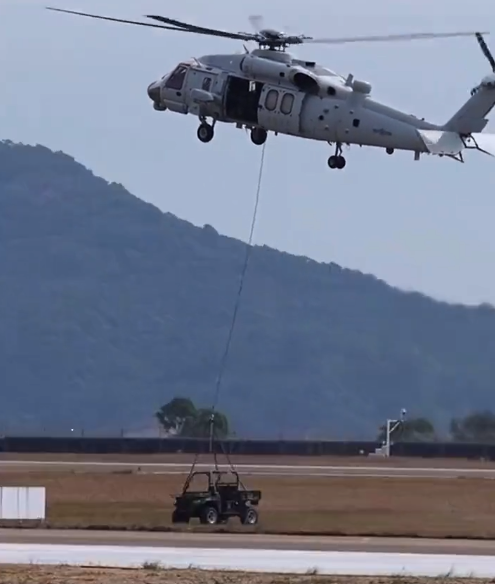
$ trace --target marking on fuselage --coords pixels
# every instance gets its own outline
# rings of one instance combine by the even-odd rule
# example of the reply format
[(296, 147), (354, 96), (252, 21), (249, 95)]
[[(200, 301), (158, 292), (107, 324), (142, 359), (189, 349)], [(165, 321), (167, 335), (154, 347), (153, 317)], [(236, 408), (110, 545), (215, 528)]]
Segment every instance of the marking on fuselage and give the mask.
[(383, 128), (375, 128), (374, 127), (373, 132), (382, 136), (392, 136), (392, 133), (389, 131)]

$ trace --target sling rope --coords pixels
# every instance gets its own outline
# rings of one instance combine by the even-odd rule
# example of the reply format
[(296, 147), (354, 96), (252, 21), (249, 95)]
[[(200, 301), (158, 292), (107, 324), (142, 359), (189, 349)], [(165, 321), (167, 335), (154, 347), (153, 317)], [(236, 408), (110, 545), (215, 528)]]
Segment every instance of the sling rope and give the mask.
[[(214, 401), (211, 410), (211, 415), (209, 423), (209, 448), (214, 457), (215, 468), (218, 472), (218, 467), (217, 454), (213, 446), (215, 430), (215, 412), (218, 404), (223, 378), (225, 372), (231, 344), (236, 323), (246, 274), (252, 250), (252, 243), (257, 220), (264, 166), (265, 152), (266, 141), (262, 146), (260, 163), (255, 198), (255, 202), (248, 241), (246, 248), (244, 263), (241, 271), (239, 285), (229, 330), (225, 347), (220, 364), (218, 375), (216, 380)], [(235, 471), (234, 467), (227, 452), (222, 444), (222, 449), (225, 456), (232, 471)], [(196, 465), (199, 454), (196, 453), (188, 478), (191, 476)]]

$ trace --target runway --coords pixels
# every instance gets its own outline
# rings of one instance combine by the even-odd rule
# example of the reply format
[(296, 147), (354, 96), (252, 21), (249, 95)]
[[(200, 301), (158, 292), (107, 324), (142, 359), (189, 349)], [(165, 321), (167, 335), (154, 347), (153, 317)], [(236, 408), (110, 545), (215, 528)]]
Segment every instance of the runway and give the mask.
[[(87, 545), (55, 544), (51, 545), (35, 543), (26, 544), (0, 543), (0, 564), (29, 564), (93, 566), (141, 568), (146, 564), (157, 564), (164, 568), (218, 570), (252, 572), (306, 574), (310, 573), (355, 576), (424, 576), (437, 577), (446, 575), (471, 578), (478, 577), (495, 578), (495, 555), (469, 555), (371, 552), (270, 549), (251, 548), (191, 547), (187, 546), (157, 547), (110, 545)], [(213, 539), (210, 545), (216, 543)]]
[[(263, 534), (159, 532), (34, 529), (0, 529), (0, 563), (61, 563), (77, 565), (99, 564), (111, 567), (139, 567), (148, 562), (157, 562), (169, 567), (237, 570), (303, 573), (315, 571), (321, 574), (348, 575), (396, 575), (400, 573), (418, 576), (438, 576), (453, 572), (458, 576), (495, 577), (495, 541), (406, 538), (300, 536), (286, 536)], [(495, 468), (467, 463), (437, 468), (426, 464), (416, 466), (396, 465), (387, 461), (373, 462), (369, 460), (361, 464), (279, 464), (271, 462), (235, 464), (235, 468), (243, 475), (306, 477), (374, 477), (451, 479), (465, 477), (495, 479)], [(19, 472), (47, 472), (104, 473), (127, 472), (158, 474), (186, 474), (190, 469), (190, 462), (151, 461), (145, 458), (144, 462), (137, 460), (0, 460), (0, 473)], [(202, 462), (196, 468), (203, 471), (213, 465)], [(228, 470), (227, 465), (220, 465), (223, 469)]]
[[(296, 464), (292, 465), (274, 464), (235, 464), (235, 469), (244, 476), (345, 477), (431, 478), (447, 479), (460, 478), (474, 478), (495, 479), (495, 468), (457, 467), (450, 467), (438, 468), (432, 467), (396, 466), (386, 465), (380, 466), (360, 465), (312, 465)], [(19, 471), (44, 471), (95, 472), (136, 472), (152, 474), (187, 474), (191, 467), (191, 463), (170, 462), (134, 462), (100, 461), (40, 460), (0, 460), (0, 472)], [(196, 470), (212, 469), (212, 464), (201, 463), (196, 465)], [(224, 464), (219, 464), (222, 470), (229, 471), (229, 466)]]
[(61, 530), (47, 529), (0, 529), (0, 544), (47, 544), (55, 546), (62, 544), (93, 546), (100, 545), (126, 547), (153, 547), (234, 549), (304, 551), (396, 553), (476, 555), (493, 555), (495, 561), (495, 541), (473, 540), (459, 540), (416, 538), (391, 538), (346, 536), (340, 537), (318, 536), (291, 536), (263, 534), (156, 532)]

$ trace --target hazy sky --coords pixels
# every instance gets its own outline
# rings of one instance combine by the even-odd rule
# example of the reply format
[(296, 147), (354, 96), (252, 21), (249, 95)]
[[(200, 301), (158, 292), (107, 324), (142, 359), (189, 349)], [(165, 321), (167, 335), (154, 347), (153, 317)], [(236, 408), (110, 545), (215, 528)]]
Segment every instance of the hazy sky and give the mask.
[[(217, 126), (215, 138), (210, 144), (201, 144), (196, 137), (198, 118), (154, 111), (145, 91), (149, 83), (174, 67), (182, 59), (205, 54), (242, 51), (242, 43), (100, 21), (46, 11), (46, 5), (138, 20), (146, 13), (163, 14), (208, 26), (249, 31), (248, 15), (263, 13), (267, 25), (316, 36), (489, 29), (495, 21), (494, 0), (471, 0), (467, 3), (448, 0), (348, 0), (343, 3), (309, 0), (303, 2), (199, 0), (0, 0), (0, 137), (65, 151), (109, 181), (119, 182), (137, 196), (198, 225), (211, 224), (220, 232), (246, 240), (249, 230), (261, 149), (252, 144), (247, 133), (228, 126)], [(268, 137), (264, 181), (255, 242), (371, 273), (401, 288), (419, 290), (440, 298), (468, 303), (495, 302), (495, 158), (469, 151), (467, 165), (432, 156), (415, 163), (412, 153), (387, 154), (381, 150), (353, 147), (346, 154), (348, 164), (344, 171), (330, 170), (325, 163), (332, 150), (328, 145), (284, 136)], [(314, 59), (346, 76), (349, 72), (372, 83), (374, 98), (436, 122), (446, 121), (469, 96), (469, 91), (490, 69), (474, 38), (461, 39), (333, 46), (297, 46), (297, 55)], [(486, 41), (495, 48), (495, 37)], [(486, 131), (495, 131), (491, 122)]]

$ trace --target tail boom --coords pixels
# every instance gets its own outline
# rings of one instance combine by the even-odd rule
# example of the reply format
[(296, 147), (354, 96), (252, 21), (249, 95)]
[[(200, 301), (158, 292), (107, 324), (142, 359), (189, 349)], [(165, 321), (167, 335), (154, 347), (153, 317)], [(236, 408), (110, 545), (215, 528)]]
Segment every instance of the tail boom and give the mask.
[(488, 122), (487, 116), (495, 106), (495, 74), (490, 74), (482, 80), (480, 84), (471, 91), (471, 96), (465, 103), (440, 129), (445, 131), (457, 133), (466, 136), (475, 133), (482, 132)]

